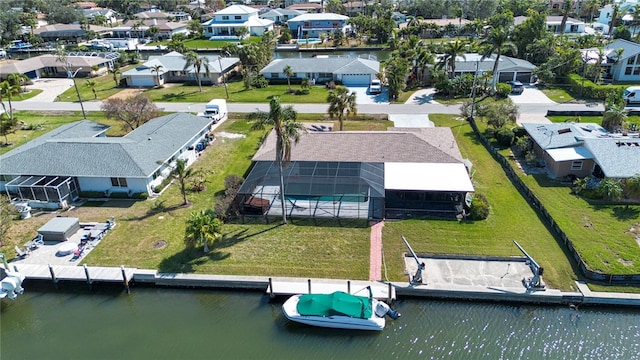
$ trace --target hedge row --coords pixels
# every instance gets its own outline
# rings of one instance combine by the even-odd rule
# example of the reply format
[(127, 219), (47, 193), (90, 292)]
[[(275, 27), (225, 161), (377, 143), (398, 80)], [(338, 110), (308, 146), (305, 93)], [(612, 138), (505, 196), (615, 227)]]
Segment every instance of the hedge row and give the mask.
[(567, 79), (570, 91), (574, 94), (582, 98), (605, 100), (612, 93), (617, 92), (621, 95), (624, 90), (629, 86), (627, 85), (604, 85), (596, 84), (589, 80), (577, 74), (570, 74)]

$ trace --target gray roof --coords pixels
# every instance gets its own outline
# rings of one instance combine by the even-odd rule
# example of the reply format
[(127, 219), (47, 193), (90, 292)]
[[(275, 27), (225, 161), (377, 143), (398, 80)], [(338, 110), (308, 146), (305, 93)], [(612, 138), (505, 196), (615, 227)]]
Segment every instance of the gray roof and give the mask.
[[(292, 146), (291, 155), (291, 161), (313, 161), (362, 162), (378, 163), (391, 162), (440, 163), (459, 163), (463, 162), (462, 158), (450, 128), (440, 127), (435, 128), (420, 128), (414, 129), (392, 128), (385, 132), (375, 131), (310, 132), (301, 135), (299, 143)], [(275, 161), (275, 133), (272, 131), (262, 145), (253, 158), (254, 161)]]
[(377, 74), (380, 70), (380, 64), (378, 61), (360, 58), (344, 57), (330, 57), (312, 58), (292, 58), (278, 59), (274, 60), (260, 71), (261, 74), (268, 73), (282, 73), (285, 67), (289, 65), (295, 73), (304, 73), (308, 72), (346, 74), (360, 73)]
[[(153, 174), (160, 166), (158, 162), (165, 162), (210, 125), (210, 120), (185, 113), (177, 113), (155, 118), (123, 137), (94, 137), (104, 130), (105, 126), (88, 121), (66, 125), (42, 137), (0, 156), (0, 175), (27, 175), (102, 177), (135, 177), (146, 178)], [(96, 132), (89, 132), (92, 126)]]
[(598, 124), (592, 123), (563, 123), (543, 124), (523, 123), (523, 126), (534, 141), (543, 149), (551, 149), (558, 148), (581, 145), (585, 138), (596, 138), (608, 135), (608, 132)]
[(346, 20), (350, 18), (348, 16), (332, 13), (305, 13), (289, 20), (291, 22), (313, 21), (336, 20)]
[[(12, 62), (6, 64), (0, 65), (0, 74), (7, 74), (18, 73), (23, 74), (27, 72), (47, 67), (62, 68), (64, 64), (54, 55), (47, 54)], [(94, 66), (110, 62), (111, 60), (107, 58), (99, 56), (72, 56), (68, 55), (66, 59), (72, 69), (82, 67), (86, 69), (89, 69)]]
[(618, 39), (608, 44), (603, 48), (603, 52), (608, 55), (606, 57), (612, 58), (615, 62), (617, 55), (617, 49), (623, 49), (622, 55), (620, 61), (636, 55), (640, 52), (640, 45), (636, 43), (622, 39)]
[[(124, 72), (123, 76), (137, 75), (144, 74), (155, 75), (155, 73), (151, 71), (155, 65), (159, 64), (163, 66), (160, 72), (161, 74), (170, 71), (183, 71), (186, 61), (183, 54), (174, 51), (161, 56), (150, 56), (148, 61), (137, 67)], [(201, 57), (208, 60), (209, 70), (210, 73), (220, 73), (221, 69), (220, 65), (222, 65), (222, 69), (226, 71), (230, 68), (236, 66), (240, 59), (236, 57), (221, 57), (218, 55), (198, 55)], [(188, 67), (187, 72), (191, 73), (195, 72), (194, 67)], [(202, 66), (200, 72), (202, 74), (206, 74), (206, 69)]]
[(622, 134), (611, 134), (599, 125), (594, 123), (572, 123), (536, 124), (524, 123), (523, 126), (535, 142), (544, 149), (564, 148), (582, 145), (592, 155), (594, 160), (603, 171), (606, 177), (615, 178), (628, 178), (640, 173), (640, 138), (636, 137), (622, 136)]
[(304, 12), (299, 10), (291, 9), (273, 9), (261, 15), (258, 17), (263, 18), (269, 18), (288, 15), (289, 16), (294, 16), (294, 17), (299, 15), (304, 14)]
[[(476, 64), (478, 61), (478, 70), (484, 72), (492, 72), (495, 60), (495, 54), (483, 59), (481, 54), (472, 53), (468, 53), (463, 56), (465, 57), (459, 56), (456, 59), (456, 71), (465, 72), (475, 72), (476, 68)], [(535, 65), (525, 60), (509, 57), (501, 54), (498, 66), (498, 72), (507, 71), (533, 71), (536, 67)], [(438, 54), (436, 61), (438, 61), (444, 55)]]

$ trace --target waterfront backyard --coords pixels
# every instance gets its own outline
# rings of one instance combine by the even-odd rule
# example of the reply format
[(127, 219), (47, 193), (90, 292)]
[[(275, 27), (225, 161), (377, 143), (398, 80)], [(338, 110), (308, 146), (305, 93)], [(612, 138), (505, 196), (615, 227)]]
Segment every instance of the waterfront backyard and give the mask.
[[(217, 243), (209, 254), (204, 254), (201, 248), (186, 249), (183, 242), (185, 220), (191, 212), (211, 207), (215, 196), (223, 191), (224, 178), (229, 175), (245, 175), (264, 132), (250, 130), (249, 124), (239, 115), (220, 125), (216, 132), (243, 134), (245, 138), (218, 137), (193, 166), (213, 171), (208, 177), (207, 190), (187, 195), (192, 206), (184, 208), (177, 186), (171, 186), (158, 198), (144, 201), (120, 200), (89, 202), (64, 214), (88, 221), (103, 221), (113, 215), (119, 224), (102, 244), (88, 255), (84, 263), (96, 266), (127, 266), (171, 272), (367, 279), (369, 272), (369, 227), (364, 223), (351, 223), (346, 226), (328, 222), (319, 224), (297, 219), (285, 226), (278, 225), (277, 218), (272, 224), (242, 224), (238, 222), (224, 225), (224, 239)], [(577, 271), (569, 260), (566, 251), (550, 233), (534, 212), (511, 184), (498, 164), (477, 140), (469, 125), (450, 116), (431, 115), (430, 119), (438, 125), (451, 127), (463, 155), (473, 161), (473, 179), (476, 190), (487, 197), (491, 206), (491, 215), (487, 220), (475, 222), (460, 221), (412, 220), (386, 223), (383, 234), (383, 247), (386, 270), (383, 274), (383, 280), (407, 281), (402, 258), (406, 248), (400, 237), (405, 235), (417, 252), (423, 253), (522, 256), (512, 241), (517, 240), (545, 269), (544, 279), (550, 287), (566, 290), (574, 289)], [(15, 223), (11, 243), (1, 250), (10, 253), (14, 243), (20, 244), (33, 237), (37, 229), (55, 214), (42, 214), (31, 219)], [(391, 123), (377, 120), (346, 121), (345, 129), (384, 130)], [(319, 121), (322, 115), (309, 116), (302, 114), (301, 119)], [(630, 224), (638, 219), (626, 219)], [(599, 215), (597, 207), (593, 216)]]

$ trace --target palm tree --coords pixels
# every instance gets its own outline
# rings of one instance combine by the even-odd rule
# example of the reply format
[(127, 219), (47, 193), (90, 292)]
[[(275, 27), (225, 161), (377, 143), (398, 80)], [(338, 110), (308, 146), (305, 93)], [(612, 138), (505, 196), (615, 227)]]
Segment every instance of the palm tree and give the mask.
[(180, 184), (180, 190), (183, 197), (183, 205), (185, 206), (189, 204), (187, 197), (187, 187), (186, 189), (187, 180), (191, 177), (193, 173), (192, 169), (187, 167), (187, 161), (182, 159), (177, 159), (175, 165), (171, 174), (174, 178), (178, 180)]
[(438, 65), (439, 67), (450, 71), (449, 76), (452, 80), (455, 75), (455, 66), (456, 58), (459, 56), (466, 59), (464, 54), (466, 46), (465, 42), (458, 40), (453, 41), (446, 44), (444, 52), (442, 57)]
[(94, 100), (98, 99), (97, 98), (96, 83), (95, 81), (91, 79), (87, 79), (85, 83), (85, 86), (91, 89), (94, 95)]
[(433, 53), (424, 47), (420, 47), (417, 51), (416, 56), (414, 61), (418, 71), (418, 83), (422, 85), (422, 83), (427, 65), (433, 64), (435, 59)]
[(208, 209), (192, 213), (186, 222), (185, 236), (184, 241), (187, 246), (191, 247), (203, 245), (205, 254), (209, 252), (209, 245), (222, 238), (222, 221), (216, 217), (215, 213), (212, 209)]
[(567, 20), (569, 13), (572, 9), (574, 4), (572, 0), (565, 0), (563, 7), (563, 14), (561, 22), (559, 32), (560, 37), (564, 34)]
[(209, 77), (210, 75), (210, 66), (208, 58), (204, 57), (200, 57), (195, 51), (189, 51), (183, 56), (186, 62), (184, 66), (184, 70), (188, 70), (191, 66), (195, 71), (195, 75), (199, 88), (199, 92), (202, 92), (202, 88), (201, 84), (200, 73), (201, 69), (204, 68), (206, 76)]
[(295, 74), (293, 70), (290, 65), (286, 65), (283, 70), (283, 72), (287, 79), (288, 83), (288, 90), (291, 91), (290, 77), (291, 78)]
[(161, 69), (163, 69), (163, 65), (159, 64), (157, 64), (153, 66), (151, 70), (152, 73), (155, 73), (155, 77), (157, 86), (159, 87), (161, 86), (160, 81), (160, 77), (159, 79)]
[(115, 67), (108, 70), (109, 73), (112, 74), (113, 79), (115, 83), (115, 87), (118, 87), (119, 84), (118, 77), (121, 73), (120, 69), (116, 67)]
[(628, 113), (624, 106), (625, 105), (613, 104), (606, 107), (602, 122), (602, 126), (606, 129), (611, 132), (623, 126), (626, 119), (627, 119)]
[(352, 114), (357, 115), (356, 97), (356, 93), (354, 92), (349, 93), (347, 88), (343, 86), (337, 86), (335, 90), (328, 91), (327, 102), (329, 102), (329, 107), (328, 112), (331, 118), (338, 117), (341, 132), (343, 129), (343, 121), (345, 117), (345, 110), (347, 116)]
[(278, 166), (280, 182), (280, 195), (282, 214), (282, 225), (287, 224), (285, 201), (285, 194), (283, 172), (283, 166), (287, 166), (291, 158), (292, 141), (298, 143), (301, 133), (306, 131), (305, 126), (297, 121), (297, 114), (292, 106), (282, 107), (278, 96), (274, 96), (270, 101), (270, 112), (257, 111), (248, 115), (249, 121), (255, 121), (252, 126), (253, 130), (263, 129), (268, 126), (273, 126), (276, 138), (276, 161)]
[(0, 82), (0, 103), (5, 111), (6, 113), (6, 108), (3, 101), (4, 97), (8, 100), (9, 106), (8, 119), (13, 120), (12, 98), (15, 96), (20, 94), (21, 86), (12, 84), (7, 80), (3, 80), (5, 81)]
[(486, 46), (486, 49), (483, 54), (483, 59), (489, 57), (493, 54), (495, 54), (495, 58), (492, 75), (493, 74), (491, 93), (494, 94), (496, 90), (496, 84), (498, 80), (498, 67), (501, 54), (509, 50), (516, 54), (517, 50), (517, 46), (510, 40), (510, 31), (506, 28), (493, 28), (488, 37), (481, 42), (481, 46)]
[(583, 9), (589, 13), (590, 23), (593, 22), (594, 13), (600, 9), (601, 5), (601, 4), (600, 0), (587, 0), (587, 3), (586, 3), (584, 8)]

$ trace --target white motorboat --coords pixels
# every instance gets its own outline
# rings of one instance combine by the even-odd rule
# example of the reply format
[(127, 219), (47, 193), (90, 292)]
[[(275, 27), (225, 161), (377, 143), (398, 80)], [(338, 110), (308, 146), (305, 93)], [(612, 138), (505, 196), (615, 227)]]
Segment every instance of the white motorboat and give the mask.
[(385, 326), (385, 315), (397, 320), (400, 315), (385, 303), (377, 300), (372, 297), (357, 296), (338, 291), (330, 294), (311, 294), (295, 295), (289, 298), (283, 305), (283, 313), (289, 320), (314, 326), (345, 329), (382, 331)]

